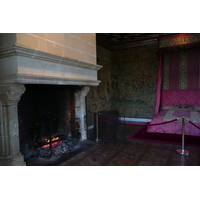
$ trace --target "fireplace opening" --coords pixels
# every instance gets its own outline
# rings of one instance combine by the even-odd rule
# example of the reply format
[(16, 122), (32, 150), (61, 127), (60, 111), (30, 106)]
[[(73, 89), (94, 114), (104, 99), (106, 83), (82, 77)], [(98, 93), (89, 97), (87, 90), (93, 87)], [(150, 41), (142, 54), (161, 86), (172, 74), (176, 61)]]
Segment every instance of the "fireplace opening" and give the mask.
[(20, 150), (24, 157), (25, 162), (31, 159), (39, 158), (43, 158), (48, 159), (53, 157), (57, 157), (70, 151), (75, 147), (79, 140), (79, 136), (76, 132), (75, 115), (75, 108), (74, 93), (77, 89), (77, 86), (43, 85), (25, 85), (26, 89), (20, 100), (18, 104), (19, 130), (20, 146)]

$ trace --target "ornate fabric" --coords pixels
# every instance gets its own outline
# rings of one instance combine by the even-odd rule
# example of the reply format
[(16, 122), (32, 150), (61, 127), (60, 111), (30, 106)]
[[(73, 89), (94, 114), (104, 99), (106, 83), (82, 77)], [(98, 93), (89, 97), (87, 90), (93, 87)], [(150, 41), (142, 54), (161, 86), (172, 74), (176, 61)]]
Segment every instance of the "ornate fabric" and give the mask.
[(188, 56), (187, 52), (183, 51), (185, 52), (181, 51), (180, 54), (180, 73), (179, 88), (182, 89), (187, 89), (187, 78), (188, 62)]
[(161, 100), (162, 84), (162, 66), (163, 62), (162, 53), (158, 53), (157, 55), (159, 56), (159, 60), (158, 71), (158, 78), (157, 85), (156, 98), (156, 102), (154, 115), (157, 115), (159, 111), (161, 102), (160, 100)]
[(171, 90), (165, 90), (167, 91), (162, 91), (161, 107), (164, 108), (166, 106), (173, 106), (177, 104), (182, 105), (186, 104), (187, 105), (193, 105), (195, 107), (200, 107), (200, 90), (175, 90), (169, 91)]
[(190, 50), (180, 51), (176, 51), (168, 52), (164, 53), (163, 58), (163, 85), (162, 89), (165, 90), (172, 90), (177, 89), (175, 90), (181, 89), (179, 90), (194, 89), (200, 89), (200, 50), (196, 49), (188, 49)]
[(163, 117), (163, 121), (171, 121), (171, 120), (179, 118), (177, 122), (181, 122), (181, 117), (185, 117), (188, 120), (192, 121), (194, 123), (200, 123), (200, 115), (199, 111), (193, 111), (179, 110), (171, 109), (173, 110), (168, 110)]
[(163, 64), (163, 90), (168, 90), (169, 88), (169, 53), (165, 53), (164, 55)]
[(188, 34), (184, 35), (186, 34), (183, 34), (179, 35), (175, 37), (170, 37), (162, 39), (160, 39), (159, 46), (159, 48), (162, 48), (173, 47), (187, 45), (195, 43), (198, 43), (200, 40), (200, 34), (194, 34), (192, 35)]
[[(178, 134), (182, 134), (182, 123), (180, 122), (173, 122), (171, 123), (162, 125), (154, 126), (149, 126), (147, 132), (156, 132), (161, 133)], [(185, 135), (189, 135), (200, 136), (200, 129), (197, 128), (191, 124), (186, 121), (185, 126)], [(151, 124), (163, 123), (164, 122), (163, 118), (166, 114), (169, 111), (167, 110), (161, 110), (156, 117), (154, 117), (150, 123)], [(200, 126), (200, 122), (196, 122), (199, 121), (200, 112), (198, 110), (198, 113), (190, 113), (190, 120), (196, 124), (198, 126)], [(188, 114), (184, 113), (188, 111), (180, 111), (182, 112), (176, 110), (175, 114), (174, 112), (175, 118), (179, 116), (179, 117), (183, 114), (188, 116)], [(173, 114), (171, 110), (169, 115)], [(198, 115), (198, 117), (196, 116), (193, 115)]]

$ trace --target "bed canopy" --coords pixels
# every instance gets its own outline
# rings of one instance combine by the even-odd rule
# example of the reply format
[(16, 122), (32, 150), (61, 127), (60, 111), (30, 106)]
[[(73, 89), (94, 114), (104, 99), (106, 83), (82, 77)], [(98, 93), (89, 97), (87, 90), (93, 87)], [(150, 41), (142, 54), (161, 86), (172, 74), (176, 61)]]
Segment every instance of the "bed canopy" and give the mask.
[[(163, 37), (159, 39), (159, 49), (158, 53), (159, 59), (158, 78), (155, 111), (154, 117), (151, 123), (160, 123), (164, 121), (168, 121), (183, 116), (189, 119), (193, 122), (198, 126), (200, 126), (200, 34), (179, 34), (167, 37)], [(171, 133), (181, 134), (181, 126), (180, 122), (173, 122), (172, 124), (156, 126), (152, 126), (148, 128), (148, 132), (152, 132)], [(200, 130), (188, 123), (186, 123), (186, 127), (185, 132), (189, 135), (200, 135)]]

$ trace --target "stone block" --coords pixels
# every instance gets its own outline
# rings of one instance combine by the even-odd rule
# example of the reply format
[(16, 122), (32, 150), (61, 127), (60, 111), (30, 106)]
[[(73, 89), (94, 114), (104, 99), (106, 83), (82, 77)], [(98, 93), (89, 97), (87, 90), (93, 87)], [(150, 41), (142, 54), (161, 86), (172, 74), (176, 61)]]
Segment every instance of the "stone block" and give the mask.
[(46, 45), (46, 40), (43, 38), (38, 38), (39, 44), (39, 50), (45, 52), (47, 52)]
[(96, 64), (96, 57), (92, 55), (86, 54), (84, 54), (84, 62), (91, 63), (92, 64)]
[(64, 41), (63, 45), (67, 47), (70, 47), (71, 43), (71, 38), (70, 34), (64, 33)]
[(28, 47), (34, 49), (38, 49), (38, 37), (36, 37), (32, 35), (25, 33), (17, 33), (17, 38), (16, 43), (20, 45)]
[(63, 56), (63, 53), (62, 46), (58, 44), (52, 42), (46, 41), (46, 51), (49, 53), (60, 56)]
[(80, 38), (88, 43), (91, 43), (91, 34), (89, 33), (81, 33)]
[(63, 53), (63, 56), (67, 58), (72, 58), (76, 56), (73, 56), (72, 52), (75, 50), (73, 50), (68, 47), (63, 46), (62, 48), (63, 50), (62, 49)]
[(96, 54), (96, 50), (95, 46), (88, 43), (85, 43), (85, 53), (90, 54), (95, 56)]
[(96, 34), (91, 34), (91, 39), (90, 43), (96, 46)]
[(37, 36), (41, 38), (44, 38), (44, 33), (30, 33), (33, 35)]
[(57, 43), (61, 45), (65, 44), (64, 43), (64, 33), (44, 33), (44, 37), (45, 39), (50, 41), (53, 42)]
[(71, 48), (73, 48), (73, 49), (85, 52), (85, 46), (86, 42), (84, 42), (84, 41), (80, 39), (75, 37), (71, 37)]

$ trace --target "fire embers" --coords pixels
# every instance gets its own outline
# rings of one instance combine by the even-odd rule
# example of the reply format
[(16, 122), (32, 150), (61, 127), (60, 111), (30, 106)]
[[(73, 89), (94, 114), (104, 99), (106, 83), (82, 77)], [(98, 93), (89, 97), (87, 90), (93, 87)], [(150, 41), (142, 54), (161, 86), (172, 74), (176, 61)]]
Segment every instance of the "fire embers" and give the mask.
[(54, 138), (52, 138), (51, 141), (47, 139), (45, 139), (46, 143), (50, 143), (48, 144), (46, 144), (36, 150), (38, 150), (38, 155), (37, 157), (49, 159), (54, 157), (58, 157), (69, 152), (74, 149), (74, 146), (73, 141), (65, 140), (59, 141), (60, 138), (56, 137)]
[(43, 149), (52, 148), (54, 148), (61, 145), (63, 142), (58, 140), (60, 140), (60, 137), (55, 137), (50, 140), (51, 139), (44, 139), (45, 142), (49, 144), (47, 144), (42, 146)]

